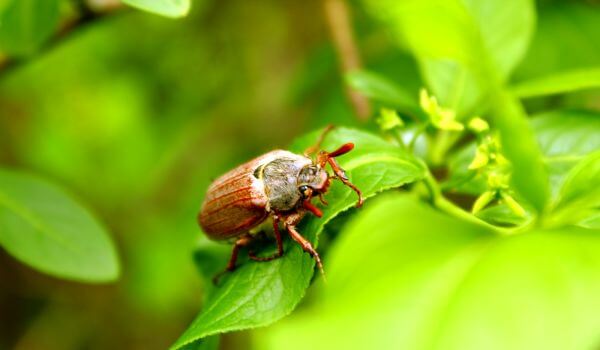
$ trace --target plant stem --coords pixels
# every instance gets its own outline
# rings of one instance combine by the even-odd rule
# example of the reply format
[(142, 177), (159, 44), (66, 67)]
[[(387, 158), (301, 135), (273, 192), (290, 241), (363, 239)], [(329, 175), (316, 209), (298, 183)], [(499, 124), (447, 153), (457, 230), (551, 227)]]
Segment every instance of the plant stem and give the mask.
[(448, 147), (447, 145), (449, 141), (450, 136), (450, 132), (445, 130), (440, 130), (431, 148), (430, 155), (430, 159), (433, 165), (438, 165), (443, 162), (444, 156)]
[(501, 235), (508, 235), (516, 233), (518, 228), (504, 228), (493, 225), (485, 221), (480, 219), (459, 207), (444, 197), (437, 182), (429, 171), (427, 173), (423, 181), (423, 182), (429, 191), (431, 202), (435, 207), (451, 215), (471, 223), (488, 228)]
[[(335, 49), (337, 53), (342, 74), (355, 70), (360, 69), (362, 65), (355, 38), (352, 30), (350, 10), (345, 0), (325, 0), (323, 4), (326, 20)], [(346, 87), (346, 93), (359, 120), (364, 121), (368, 119), (371, 112), (371, 107), (368, 99), (363, 95), (358, 92)]]

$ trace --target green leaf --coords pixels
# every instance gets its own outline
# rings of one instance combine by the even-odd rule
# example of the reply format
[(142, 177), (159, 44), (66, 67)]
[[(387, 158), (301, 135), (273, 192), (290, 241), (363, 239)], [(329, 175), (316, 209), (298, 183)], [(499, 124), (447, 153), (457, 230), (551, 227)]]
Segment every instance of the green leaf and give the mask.
[(518, 226), (526, 223), (527, 219), (521, 216), (516, 215), (513, 211), (504, 204), (499, 204), (484, 209), (477, 213), (477, 217), (483, 220), (496, 225), (503, 226)]
[(115, 249), (107, 233), (97, 220), (59, 188), (41, 179), (15, 171), (0, 170), (0, 245), (17, 259), (41, 271), (59, 277), (87, 282), (106, 282), (115, 280), (119, 274), (119, 263)]
[(383, 103), (390, 107), (393, 107), (411, 113), (421, 114), (417, 101), (417, 98), (400, 86), (376, 73), (362, 70), (360, 71), (354, 71), (346, 74), (346, 81), (352, 88), (375, 100)]
[(575, 166), (568, 174), (561, 188), (557, 199), (553, 207), (553, 216), (550, 220), (560, 224), (569, 223), (576, 223), (597, 214), (598, 207), (600, 209), (600, 150), (589, 155)]
[(213, 335), (215, 336), (210, 336), (205, 338), (204, 340), (191, 343), (188, 344), (180, 348), (183, 350), (217, 350), (219, 349), (220, 341), (220, 336), (218, 335)]
[[(490, 1), (468, 0), (461, 0), (465, 7), (473, 19), (483, 42), (484, 49), (490, 56), (493, 64), (503, 77), (508, 77), (514, 68), (521, 60), (525, 54), (534, 31), (535, 19), (535, 6), (532, 0), (494, 0)], [(476, 51), (472, 54), (477, 55)]]
[(514, 73), (516, 80), (528, 80), (536, 77), (547, 76), (556, 72), (562, 72), (580, 68), (597, 66), (600, 61), (600, 50), (598, 50), (598, 39), (600, 35), (600, 8), (595, 4), (587, 2), (565, 1), (550, 1), (537, 5), (538, 13), (537, 27), (527, 54)]
[(600, 138), (597, 137), (600, 133), (600, 112), (591, 111), (559, 110), (535, 115), (531, 120), (531, 124), (546, 160), (552, 162), (563, 160), (579, 161), (586, 155), (596, 150), (600, 149)]
[(598, 210), (593, 214), (591, 215), (587, 218), (578, 223), (579, 226), (586, 228), (600, 230), (600, 210)]
[(124, 3), (136, 8), (149, 12), (161, 15), (168, 17), (182, 17), (187, 15), (189, 11), (190, 7), (190, 0), (123, 0), (123, 4)]
[(573, 202), (582, 200), (591, 206), (600, 206), (600, 150), (592, 153), (579, 163), (570, 172), (561, 189), (560, 196), (557, 206), (565, 205)]
[[(171, 348), (178, 349), (188, 344), (199, 342), (205, 337), (220, 333), (263, 326), (270, 324), (289, 314), (303, 297), (313, 275), (314, 262), (310, 256), (304, 253), (299, 245), (286, 239), (284, 257), (268, 262), (243, 261), (236, 271), (224, 277), (220, 287), (213, 289), (201, 312), (188, 329)], [(337, 159), (353, 183), (361, 189), (365, 198), (371, 197), (383, 190), (399, 187), (405, 184), (419, 180), (424, 176), (425, 170), (421, 163), (404, 151), (376, 136), (362, 131), (343, 128), (336, 128), (328, 135), (323, 144), (324, 149), (332, 150), (347, 142), (355, 142), (355, 150)], [(355, 206), (357, 198), (355, 193), (335, 180), (326, 196), (329, 206), (322, 207), (323, 217), (319, 219), (311, 216), (304, 219), (299, 227), (299, 231), (316, 245), (318, 237), (325, 224), (342, 212)], [(296, 141), (291, 148), (294, 152), (300, 152), (315, 142), (319, 133), (314, 132)], [(212, 257), (203, 258), (201, 253), (196, 260), (215, 267)], [(220, 266), (224, 268), (227, 257), (223, 257)], [(201, 265), (203, 271), (210, 272), (211, 269)], [(329, 267), (325, 264), (326, 272)]]
[(512, 87), (513, 93), (522, 98), (542, 96), (546, 95), (572, 92), (578, 90), (600, 87), (600, 67), (594, 67), (592, 68), (586, 68), (551, 74), (551, 75), (528, 80), (520, 82)]
[(309, 338), (311, 349), (397, 349), (426, 350), (435, 349), (454, 350), (504, 349), (529, 350), (591, 349), (598, 345), (600, 279), (597, 272), (600, 267), (600, 232), (573, 227), (549, 231), (535, 231), (513, 236), (497, 236), (484, 227), (477, 226), (443, 214), (408, 196), (390, 195), (377, 201), (348, 224), (328, 257), (330, 280), (313, 296), (314, 303), (279, 323), (259, 333), (257, 349), (305, 349)]
[(8, 3), (2, 11), (0, 15), (0, 51), (7, 54), (17, 56), (23, 56), (32, 54), (52, 35), (57, 26), (59, 18), (59, 0), (46, 0), (42, 1), (34, 0), (13, 0)]
[(545, 162), (549, 170), (552, 191), (555, 198), (567, 173), (588, 154), (600, 148), (600, 138), (596, 135), (600, 135), (600, 113), (588, 111), (580, 111), (560, 110), (538, 115), (530, 120), (544, 157)]

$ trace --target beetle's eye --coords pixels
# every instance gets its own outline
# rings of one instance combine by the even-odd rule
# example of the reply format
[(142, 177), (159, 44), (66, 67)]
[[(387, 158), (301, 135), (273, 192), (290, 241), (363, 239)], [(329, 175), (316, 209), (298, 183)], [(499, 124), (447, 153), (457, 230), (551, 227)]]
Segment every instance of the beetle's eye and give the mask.
[(307, 185), (303, 185), (299, 187), (299, 190), (300, 192), (305, 198), (309, 196), (309, 187)]

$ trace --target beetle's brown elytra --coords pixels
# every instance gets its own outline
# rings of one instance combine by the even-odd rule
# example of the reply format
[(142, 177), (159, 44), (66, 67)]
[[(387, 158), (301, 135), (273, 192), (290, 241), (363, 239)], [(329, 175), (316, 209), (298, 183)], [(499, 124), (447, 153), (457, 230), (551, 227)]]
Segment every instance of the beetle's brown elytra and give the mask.
[[(209, 187), (198, 217), (199, 224), (210, 239), (217, 240), (236, 239), (226, 271), (234, 271), (240, 248), (249, 245), (255, 237), (249, 233), (268, 218), (272, 218), (274, 235), (277, 243), (277, 253), (269, 257), (256, 257), (253, 252), (249, 252), (249, 258), (258, 261), (267, 261), (280, 257), (284, 254), (281, 234), (279, 228), (280, 222), (292, 239), (314, 258), (319, 269), (324, 274), (322, 263), (319, 255), (310, 242), (303, 237), (296, 229), (296, 224), (309, 212), (319, 217), (323, 216), (321, 210), (311, 203), (312, 198), (318, 197), (323, 204), (328, 205), (323, 196), (327, 191), (332, 179), (338, 179), (355, 191), (358, 196), (357, 207), (361, 206), (363, 202), (361, 191), (352, 184), (335, 158), (351, 151), (355, 146), (351, 143), (346, 143), (333, 152), (320, 151), (321, 144), (326, 135), (333, 127), (329, 126), (323, 132), (315, 145), (306, 150), (302, 156), (285, 150), (275, 150), (260, 156), (232, 170), (215, 180)], [(329, 163), (334, 175), (329, 174), (325, 168)], [(315, 159), (310, 158), (315, 153)]]

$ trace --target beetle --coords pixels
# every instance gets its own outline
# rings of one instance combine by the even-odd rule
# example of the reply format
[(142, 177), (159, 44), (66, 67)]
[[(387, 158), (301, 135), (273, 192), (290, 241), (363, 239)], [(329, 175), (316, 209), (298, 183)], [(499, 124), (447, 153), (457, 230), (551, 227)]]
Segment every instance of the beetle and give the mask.
[[(251, 250), (248, 254), (250, 259), (257, 261), (269, 261), (283, 256), (283, 242), (279, 227), (280, 222), (292, 239), (314, 258), (320, 271), (324, 274), (323, 266), (319, 255), (310, 242), (299, 233), (296, 228), (297, 223), (309, 212), (318, 217), (322, 216), (322, 211), (310, 202), (317, 196), (323, 204), (328, 205), (323, 196), (327, 191), (332, 179), (337, 179), (356, 192), (358, 196), (357, 207), (361, 206), (363, 202), (361, 191), (350, 182), (345, 172), (339, 165), (335, 158), (351, 151), (354, 147), (354, 143), (346, 143), (331, 153), (320, 149), (322, 141), (333, 126), (329, 126), (322, 133), (314, 146), (310, 147), (301, 155), (283, 150), (274, 150), (241, 165), (218, 178), (209, 186), (198, 216), (198, 221), (202, 229), (210, 239), (220, 241), (229, 240), (234, 242), (232, 252), (224, 273), (235, 269), (239, 251), (243, 247), (248, 246), (255, 237), (255, 232), (266, 220), (271, 219), (278, 251), (274, 255), (266, 257), (256, 256)], [(329, 174), (325, 168), (328, 163), (334, 174)], [(215, 284), (222, 272), (213, 279)]]

